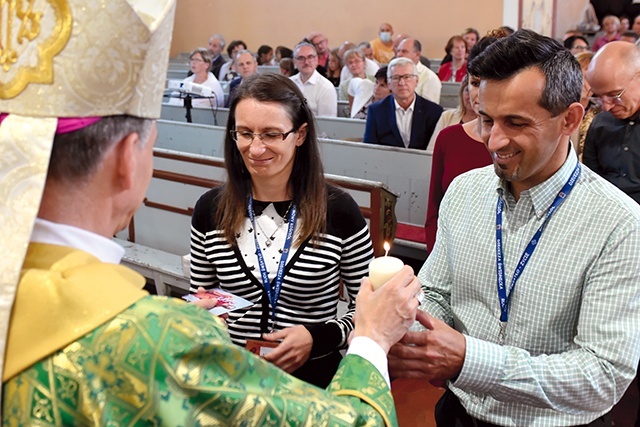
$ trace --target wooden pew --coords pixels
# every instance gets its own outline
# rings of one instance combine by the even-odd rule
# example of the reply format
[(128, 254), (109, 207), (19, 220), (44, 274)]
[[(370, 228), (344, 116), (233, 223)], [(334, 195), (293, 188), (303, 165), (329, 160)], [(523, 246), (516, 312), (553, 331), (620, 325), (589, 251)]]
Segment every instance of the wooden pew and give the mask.
[[(124, 245), (127, 252), (123, 262), (155, 282), (157, 292), (162, 295), (166, 293), (166, 285), (188, 290), (188, 282), (181, 278), (181, 255), (188, 254), (191, 216), (195, 202), (206, 190), (223, 184), (226, 177), (222, 158), (154, 148), (154, 172), (142, 206), (136, 213), (128, 229), (118, 233), (118, 238), (132, 243)], [(396, 197), (383, 183), (368, 180), (356, 179), (326, 174), (327, 180), (332, 184), (348, 192), (355, 199), (368, 223), (376, 256), (383, 255), (383, 241), (393, 241), (396, 229), (395, 207)]]
[[(396, 211), (399, 227), (399, 231), (393, 250), (400, 255), (423, 261), (426, 257), (426, 248), (422, 230), (426, 216), (426, 209), (431, 169), (431, 155), (422, 150), (405, 149), (329, 139), (320, 139), (320, 147), (325, 172), (357, 179), (364, 179), (384, 183), (390, 191), (399, 196), (396, 206)], [(225, 127), (182, 123), (159, 120), (156, 147), (179, 151), (223, 158), (223, 143)]]
[(459, 103), (459, 97), (460, 83), (454, 82), (455, 83), (447, 82), (442, 82), (442, 88), (440, 101), (440, 105), (444, 108), (456, 108)]
[[(316, 117), (317, 131), (319, 136), (327, 138), (354, 141), (362, 141), (364, 136), (365, 124), (364, 120), (345, 118), (326, 117), (320, 116)], [(193, 123), (211, 125), (226, 126), (229, 113), (229, 108), (218, 108), (212, 109), (194, 108), (191, 113)], [(186, 122), (186, 110), (181, 106), (170, 105), (165, 103), (162, 107), (161, 118), (165, 120), (169, 120), (179, 122)]]

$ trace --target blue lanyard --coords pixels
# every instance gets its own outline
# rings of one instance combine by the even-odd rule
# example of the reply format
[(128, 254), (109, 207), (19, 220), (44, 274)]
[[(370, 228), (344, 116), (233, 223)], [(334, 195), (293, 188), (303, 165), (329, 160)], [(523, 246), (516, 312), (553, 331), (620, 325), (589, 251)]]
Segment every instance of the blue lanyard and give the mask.
[(497, 287), (501, 313), (500, 318), (500, 325), (499, 340), (500, 344), (504, 344), (506, 323), (508, 322), (508, 315), (509, 301), (517, 281), (520, 277), (531, 257), (540, 240), (542, 234), (551, 217), (560, 206), (572, 190), (576, 183), (581, 171), (580, 163), (578, 162), (572, 174), (558, 194), (547, 212), (544, 221), (528, 244), (518, 263), (514, 272), (508, 295), (506, 291), (502, 237), (502, 215), (504, 207), (504, 200), (499, 196), (496, 208), (496, 243)]
[(276, 307), (283, 281), (286, 263), (293, 239), (297, 215), (297, 210), (295, 204), (291, 207), (287, 220), (288, 224), (288, 228), (284, 246), (282, 252), (281, 258), (278, 266), (277, 273), (272, 286), (268, 276), (268, 272), (260, 246), (257, 238), (255, 220), (253, 209), (253, 198), (249, 195), (248, 213), (254, 232), (254, 239), (259, 266), (263, 285), (272, 308), (272, 324), (275, 324)]

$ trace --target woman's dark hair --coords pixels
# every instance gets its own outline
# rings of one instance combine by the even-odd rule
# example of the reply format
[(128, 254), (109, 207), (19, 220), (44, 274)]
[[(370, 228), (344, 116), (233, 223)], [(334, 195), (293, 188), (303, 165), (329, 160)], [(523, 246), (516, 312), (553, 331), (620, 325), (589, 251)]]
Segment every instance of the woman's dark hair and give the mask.
[(449, 55), (451, 54), (451, 50), (452, 50), (456, 41), (464, 43), (465, 49), (466, 51), (467, 47), (467, 46), (466, 42), (463, 37), (459, 35), (455, 35), (450, 38), (447, 43), (445, 47), (445, 52)]
[(229, 57), (233, 60), (233, 56), (232, 53), (235, 48), (240, 45), (244, 46), (243, 47), (242, 49), (246, 50), (247, 49), (247, 45), (241, 40), (234, 40), (232, 41), (231, 41), (227, 48), (227, 52)]
[(247, 210), (248, 198), (252, 191), (251, 175), (245, 166), (242, 156), (230, 132), (235, 129), (236, 121), (235, 111), (239, 103), (248, 99), (263, 103), (274, 103), (282, 106), (287, 113), (296, 132), (306, 123), (306, 137), (302, 145), (296, 148), (292, 172), (288, 182), (302, 223), (297, 243), (301, 243), (310, 237), (325, 232), (326, 225), (327, 190), (319, 150), (314, 118), (303, 95), (294, 82), (284, 75), (269, 73), (255, 75), (243, 80), (242, 84), (238, 87), (230, 106), (225, 137), (225, 164), (228, 178), (220, 196), (216, 217), (218, 223), (224, 231), (225, 237), (231, 244), (235, 244), (235, 234), (241, 229)]
[(277, 46), (276, 51), (276, 53), (280, 52), (280, 57), (283, 58), (292, 58), (293, 52), (290, 48), (283, 46)]
[(569, 37), (564, 41), (564, 47), (567, 49), (572, 49), (576, 40), (580, 40), (584, 41), (587, 46), (589, 46), (589, 44), (586, 38), (582, 36), (578, 35), (574, 35)]

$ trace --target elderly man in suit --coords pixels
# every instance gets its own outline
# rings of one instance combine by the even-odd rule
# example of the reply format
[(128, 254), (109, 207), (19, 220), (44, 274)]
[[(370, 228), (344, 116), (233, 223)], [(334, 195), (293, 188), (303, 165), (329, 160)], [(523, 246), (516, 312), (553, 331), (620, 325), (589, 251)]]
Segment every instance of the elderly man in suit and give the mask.
[(392, 94), (380, 101), (369, 106), (364, 137), (365, 143), (417, 149), (425, 149), (443, 110), (440, 106), (414, 93), (418, 83), (418, 75), (415, 63), (409, 58), (396, 58), (390, 62), (387, 73), (389, 84)]

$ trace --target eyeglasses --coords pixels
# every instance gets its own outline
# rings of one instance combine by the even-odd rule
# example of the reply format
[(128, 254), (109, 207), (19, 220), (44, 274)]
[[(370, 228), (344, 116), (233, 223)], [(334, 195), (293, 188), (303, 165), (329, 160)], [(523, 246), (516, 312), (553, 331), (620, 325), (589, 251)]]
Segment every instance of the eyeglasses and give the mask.
[(621, 98), (627, 89), (628, 88), (624, 88), (619, 94), (612, 96), (603, 95), (601, 96), (593, 96), (588, 98), (590, 102), (599, 107), (602, 107), (605, 103), (613, 105), (620, 105), (622, 102)]
[(571, 50), (584, 51), (589, 49), (589, 48), (588, 44), (587, 46), (575, 46), (571, 48)]
[(325, 38), (325, 39), (320, 40), (312, 44), (317, 47), (318, 46), (322, 44), (323, 43), (325, 43), (329, 40)]
[(317, 58), (317, 55), (312, 55), (314, 54), (306, 56), (298, 56), (294, 58), (296, 61), (303, 62), (306, 60), (307, 61), (311, 61)]
[(406, 74), (404, 75), (395, 75), (390, 77), (389, 80), (393, 82), (398, 82), (402, 81), (407, 82), (411, 79), (418, 76), (415, 74)]
[(230, 134), (233, 140), (241, 144), (251, 144), (256, 136), (266, 145), (274, 145), (284, 141), (290, 134), (296, 132), (298, 129), (293, 129), (287, 132), (273, 132), (255, 133), (247, 131), (243, 131), (231, 130)]
[(621, 92), (616, 95), (611, 96), (607, 95), (595, 96), (590, 97), (587, 99), (596, 106), (601, 107), (605, 104), (618, 105), (622, 104), (622, 97), (631, 82), (640, 72), (634, 75), (631, 79), (629, 83)]
[(204, 60), (196, 58), (190, 58), (189, 61), (189, 63), (194, 63), (205, 62)]

